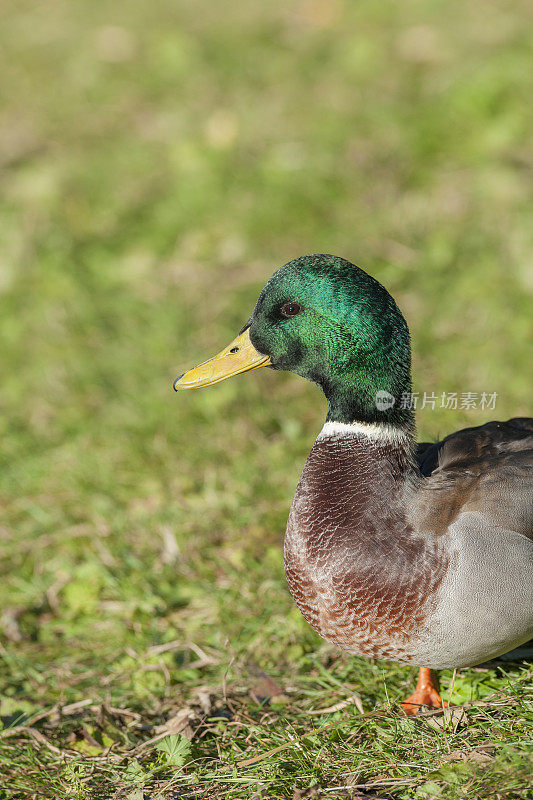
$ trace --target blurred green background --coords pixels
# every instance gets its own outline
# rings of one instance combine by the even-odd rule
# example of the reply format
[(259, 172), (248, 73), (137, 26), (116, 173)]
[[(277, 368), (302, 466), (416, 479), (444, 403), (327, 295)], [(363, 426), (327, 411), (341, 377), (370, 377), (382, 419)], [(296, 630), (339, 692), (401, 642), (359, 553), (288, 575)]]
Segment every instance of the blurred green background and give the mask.
[[(174, 693), (249, 661), (287, 673), (321, 643), (299, 616), (284, 585), (281, 544), (288, 508), (306, 454), (324, 418), (325, 404), (318, 390), (293, 376), (260, 371), (202, 391), (173, 395), (172, 378), (225, 346), (246, 320), (261, 286), (278, 265), (307, 252), (332, 252), (355, 262), (383, 282), (401, 306), (412, 330), (415, 391), (498, 392), (495, 411), (426, 409), (417, 415), (420, 435), (432, 439), (463, 426), (530, 412), (532, 253), (532, 6), (524, 0), (462, 3), (456, 0), (389, 2), (317, 0), (259, 3), (209, 0), (96, 2), (6, 0), (0, 28), (0, 147), (1, 531), (4, 713), (87, 697), (105, 678), (115, 703), (154, 703), (169, 692), (163, 672), (140, 670), (134, 656), (157, 644), (183, 638), (183, 652), (168, 657)], [(213, 666), (190, 669), (189, 641), (213, 654)]]

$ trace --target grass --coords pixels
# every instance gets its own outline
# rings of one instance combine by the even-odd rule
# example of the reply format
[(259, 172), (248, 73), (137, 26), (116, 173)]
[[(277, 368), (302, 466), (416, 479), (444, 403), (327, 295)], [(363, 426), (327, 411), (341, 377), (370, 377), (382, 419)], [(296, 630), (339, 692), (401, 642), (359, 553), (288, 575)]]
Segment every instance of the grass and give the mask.
[[(425, 408), (417, 415), (421, 438), (435, 438), (457, 428), (530, 412), (531, 178), (532, 150), (530, 7), (525, 1), (376, 3), (309, 0), (290, 3), (129, 1), (114, 9), (107, 3), (7, 1), (0, 30), (1, 90), (0, 336), (2, 341), (0, 591), (1, 614), (0, 797), (11, 798), (336, 798), (527, 798), (531, 764), (527, 754), (531, 669), (525, 662), (463, 670), (455, 680), (452, 700), (468, 706), (462, 723), (437, 716), (403, 719), (397, 704), (412, 688), (414, 669), (348, 657), (322, 642), (300, 617), (285, 587), (281, 546), (287, 512), (301, 466), (325, 412), (319, 391), (292, 376), (254, 373), (201, 392), (174, 397), (170, 383), (178, 373), (226, 345), (246, 320), (257, 293), (275, 267), (304, 252), (333, 252), (355, 261), (387, 285), (406, 314), (413, 334), (417, 392), (497, 392), (496, 410)], [(353, 703), (322, 714), (357, 693), (365, 715)], [(453, 675), (442, 673), (442, 690), (449, 693)]]

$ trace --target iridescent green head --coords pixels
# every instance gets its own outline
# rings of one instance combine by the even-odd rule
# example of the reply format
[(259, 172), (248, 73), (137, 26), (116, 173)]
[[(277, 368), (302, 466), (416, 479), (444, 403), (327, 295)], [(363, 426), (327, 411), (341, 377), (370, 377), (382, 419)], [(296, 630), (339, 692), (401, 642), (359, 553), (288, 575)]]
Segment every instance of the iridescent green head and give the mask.
[(411, 412), (401, 408), (401, 395), (410, 392), (410, 348), (407, 324), (393, 299), (380, 283), (356, 266), (341, 258), (330, 255), (316, 254), (301, 257), (290, 262), (274, 273), (261, 292), (251, 316), (241, 335), (214, 359), (180, 377), (174, 385), (178, 389), (212, 383), (247, 369), (268, 365), (275, 369), (291, 371), (318, 384), (325, 393), (328, 403), (328, 420), (343, 422), (383, 422), (405, 424), (411, 423)]

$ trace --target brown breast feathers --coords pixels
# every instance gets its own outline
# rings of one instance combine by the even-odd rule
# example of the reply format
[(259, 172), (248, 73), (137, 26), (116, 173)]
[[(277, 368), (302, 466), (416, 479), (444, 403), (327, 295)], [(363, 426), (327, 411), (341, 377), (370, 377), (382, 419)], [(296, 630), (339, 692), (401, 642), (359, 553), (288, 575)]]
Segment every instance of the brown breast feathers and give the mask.
[(285, 543), (285, 568), (290, 591), (306, 619), (321, 636), (347, 651), (375, 657), (409, 660), (413, 643), (427, 616), (433, 610), (432, 597), (446, 572), (447, 558), (435, 539), (417, 534), (406, 522), (402, 494), (405, 472), (409, 465), (408, 447), (399, 447), (388, 441), (375, 441), (359, 436), (319, 437), (312, 448), (302, 474), (289, 515)]

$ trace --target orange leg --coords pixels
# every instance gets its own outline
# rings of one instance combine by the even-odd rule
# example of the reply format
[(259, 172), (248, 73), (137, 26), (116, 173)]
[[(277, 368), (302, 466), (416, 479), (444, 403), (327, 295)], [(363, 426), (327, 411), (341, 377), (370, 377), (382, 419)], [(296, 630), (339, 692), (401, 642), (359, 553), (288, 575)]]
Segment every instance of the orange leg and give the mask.
[(414, 715), (420, 710), (422, 706), (427, 706), (434, 708), (447, 707), (448, 703), (442, 700), (439, 693), (438, 681), (432, 670), (428, 668), (420, 667), (419, 674), (415, 692), (405, 701), (401, 705), (406, 715)]

